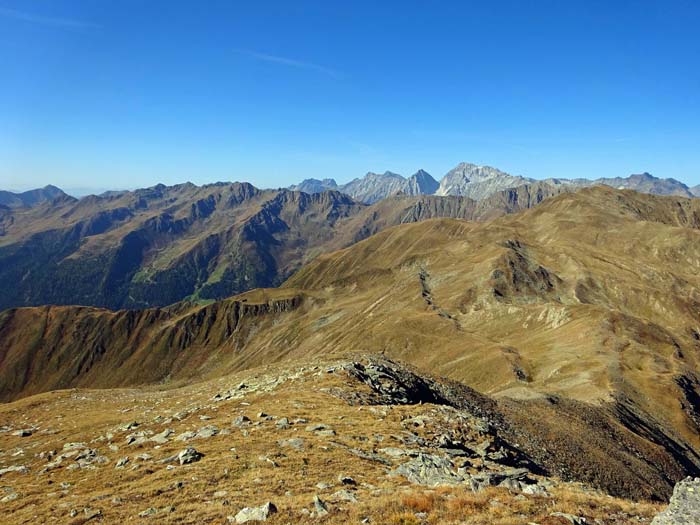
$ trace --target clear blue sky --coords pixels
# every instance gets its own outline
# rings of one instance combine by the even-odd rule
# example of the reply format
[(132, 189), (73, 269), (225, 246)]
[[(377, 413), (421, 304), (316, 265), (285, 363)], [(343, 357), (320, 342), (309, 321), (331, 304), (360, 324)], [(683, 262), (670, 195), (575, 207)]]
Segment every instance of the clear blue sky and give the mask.
[(539, 178), (621, 176), (643, 171), (700, 185), (700, 1), (572, 1), (394, 2), (214, 1), (0, 0), (0, 187), (25, 188), (51, 183), (70, 188), (142, 187), (160, 182), (247, 180), (261, 187), (283, 186), (306, 177), (333, 177), (343, 182), (369, 171), (391, 170), (408, 175), (422, 167), (438, 178), (460, 161), (492, 165), (510, 172)]

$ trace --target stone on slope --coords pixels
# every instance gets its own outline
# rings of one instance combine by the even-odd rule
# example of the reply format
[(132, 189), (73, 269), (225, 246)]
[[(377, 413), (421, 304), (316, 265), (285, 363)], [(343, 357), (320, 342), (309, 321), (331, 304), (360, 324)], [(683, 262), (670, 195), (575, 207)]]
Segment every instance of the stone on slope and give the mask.
[(688, 478), (676, 484), (668, 508), (656, 516), (652, 521), (652, 525), (700, 525), (700, 478)]
[(177, 459), (181, 465), (192, 463), (200, 460), (204, 455), (192, 447), (188, 447), (180, 452), (177, 456)]
[(414, 459), (402, 464), (393, 471), (394, 474), (402, 475), (409, 481), (416, 484), (428, 486), (449, 485), (456, 485), (461, 484), (465, 481), (464, 477), (456, 472), (452, 463), (449, 459), (436, 455), (421, 453)]
[(276, 506), (272, 502), (268, 502), (259, 507), (246, 507), (237, 513), (233, 520), (237, 524), (250, 522), (253, 521), (266, 521), (269, 516), (277, 512)]

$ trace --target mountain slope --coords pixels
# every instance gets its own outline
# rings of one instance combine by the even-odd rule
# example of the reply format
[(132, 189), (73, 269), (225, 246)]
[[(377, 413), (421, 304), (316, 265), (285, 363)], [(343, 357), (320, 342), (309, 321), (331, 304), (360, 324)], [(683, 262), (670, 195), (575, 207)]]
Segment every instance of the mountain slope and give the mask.
[[(235, 522), (245, 508), (258, 508), (270, 501), (267, 523), (377, 523), (434, 523), (457, 525), (466, 522), (508, 525), (515, 523), (564, 524), (563, 512), (590, 523), (602, 522), (623, 525), (646, 524), (661, 506), (641, 499), (665, 499), (671, 490), (669, 480), (684, 475), (677, 461), (642, 437), (616, 424), (604, 409), (596, 410), (597, 420), (589, 419), (592, 411), (566, 402), (541, 404), (527, 401), (504, 402), (481, 395), (469, 388), (377, 356), (360, 356), (342, 359), (318, 359), (265, 367), (175, 389), (72, 390), (51, 393), (0, 406), (0, 439), (3, 492), (3, 510), (13, 523), (82, 523), (86, 522), (191, 524)], [(515, 413), (533, 413), (549, 424), (520, 428)], [(561, 464), (528, 453), (545, 449), (560, 453)], [(608, 427), (596, 428), (597, 421), (608, 423)], [(564, 448), (569, 442), (581, 450)], [(557, 474), (566, 466), (566, 476)]]
[[(644, 440), (649, 448), (671, 456), (680, 469), (695, 473), (700, 431), (700, 417), (695, 400), (700, 397), (700, 327), (696, 319), (700, 306), (700, 200), (655, 196), (599, 186), (547, 199), (536, 208), (482, 223), (439, 218), (390, 228), (340, 251), (320, 256), (292, 276), (281, 289), (258, 290), (206, 306), (182, 304), (167, 309), (120, 312), (70, 307), (14, 309), (0, 314), (0, 383), (5, 400), (53, 388), (125, 386), (144, 383), (190, 381), (282, 361), (362, 353), (383, 353), (464, 383), (499, 400), (515, 399), (532, 404), (528, 410), (512, 406), (517, 428), (546, 431), (549, 417), (530, 417), (554, 405), (594, 429), (581, 431), (588, 442), (618, 426)], [(547, 457), (579, 457), (574, 449)], [(558, 466), (565, 473), (571, 463)]]
[[(537, 203), (528, 199), (517, 201), (517, 195), (500, 195), (479, 204), (465, 198), (451, 198), (442, 204), (435, 198), (396, 196), (369, 206), (356, 202), (340, 192), (306, 193), (283, 190), (259, 190), (247, 183), (209, 185), (200, 187), (189, 184), (167, 187), (161, 185), (148, 189), (46, 203), (28, 209), (0, 210), (0, 284), (8, 291), (0, 297), (0, 309), (14, 306), (48, 304), (80, 304), (113, 308), (163, 306), (187, 298), (207, 300), (222, 298), (257, 287), (276, 286), (297, 269), (319, 254), (345, 247), (389, 226), (436, 217), (450, 217), (474, 220), (509, 213)], [(558, 193), (538, 185), (542, 197)]]

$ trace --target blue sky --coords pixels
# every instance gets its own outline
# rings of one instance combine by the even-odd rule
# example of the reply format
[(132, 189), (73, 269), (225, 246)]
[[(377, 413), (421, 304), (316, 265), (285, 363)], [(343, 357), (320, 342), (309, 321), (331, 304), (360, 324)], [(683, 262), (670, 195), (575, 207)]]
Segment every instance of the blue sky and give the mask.
[(422, 167), (438, 178), (460, 161), (492, 165), (509, 172), (538, 178), (620, 176), (646, 171), (661, 177), (674, 177), (692, 185), (700, 182), (700, 3), (692, 1), (638, 1), (342, 2), (141, 1), (0, 0), (0, 188), (28, 188), (52, 183), (67, 188), (123, 188), (189, 181), (246, 180), (263, 187), (284, 186), (307, 177), (333, 177), (343, 182), (370, 171), (390, 170), (408, 175)]

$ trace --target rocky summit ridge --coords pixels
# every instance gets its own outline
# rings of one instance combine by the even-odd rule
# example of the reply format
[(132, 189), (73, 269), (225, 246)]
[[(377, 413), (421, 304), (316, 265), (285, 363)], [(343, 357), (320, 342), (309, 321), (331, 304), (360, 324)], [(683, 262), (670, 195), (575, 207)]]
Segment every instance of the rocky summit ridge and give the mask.
[(641, 192), (662, 195), (673, 195), (687, 197), (700, 196), (699, 187), (691, 188), (676, 179), (660, 179), (648, 173), (636, 174), (625, 177), (585, 179), (550, 178), (541, 180), (510, 174), (492, 167), (463, 162), (448, 172), (438, 181), (422, 169), (408, 178), (388, 171), (381, 175), (370, 172), (364, 177), (343, 185), (337, 185), (333, 179), (309, 179), (289, 189), (314, 192), (330, 190), (337, 190), (347, 194), (360, 201), (371, 203), (399, 192), (411, 195), (424, 194), (442, 196), (464, 196), (476, 200), (480, 200), (507, 189), (540, 182), (554, 186), (565, 186), (575, 189), (599, 185), (604, 185), (620, 189), (630, 189)]

